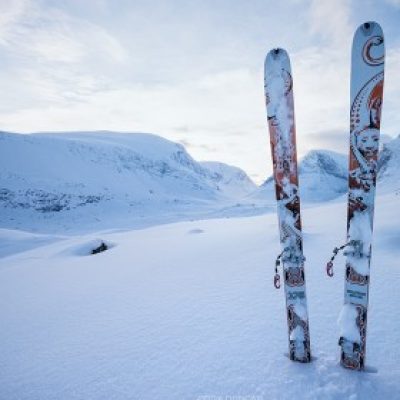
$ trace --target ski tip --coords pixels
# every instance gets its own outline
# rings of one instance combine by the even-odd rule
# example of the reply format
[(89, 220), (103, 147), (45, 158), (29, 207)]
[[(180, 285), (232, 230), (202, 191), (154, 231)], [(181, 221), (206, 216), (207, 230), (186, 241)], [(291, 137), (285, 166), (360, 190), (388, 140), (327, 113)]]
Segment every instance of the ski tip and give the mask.
[(283, 59), (288, 59), (288, 55), (285, 49), (281, 48), (272, 48), (268, 53), (266, 57), (266, 62), (282, 60)]
[(275, 48), (270, 51), (274, 56), (280, 56), (278, 55), (283, 54), (281, 53), (286, 51), (285, 50), (281, 48)]
[(358, 33), (363, 35), (364, 36), (383, 36), (383, 31), (379, 23), (378, 23), (374, 21), (366, 21), (360, 25), (356, 31), (355, 35), (355, 37)]
[(265, 60), (265, 67), (275, 65), (274, 69), (276, 66), (281, 65), (286, 67), (287, 70), (289, 65), (290, 67), (290, 63), (288, 54), (286, 50), (282, 48), (273, 48), (268, 52), (266, 57)]
[(361, 56), (365, 64), (371, 67), (376, 67), (384, 65), (385, 53), (385, 45), (383, 32), (381, 27), (377, 22), (371, 21), (367, 21), (359, 26), (354, 35), (352, 49), (352, 57), (354, 61), (359, 60)]

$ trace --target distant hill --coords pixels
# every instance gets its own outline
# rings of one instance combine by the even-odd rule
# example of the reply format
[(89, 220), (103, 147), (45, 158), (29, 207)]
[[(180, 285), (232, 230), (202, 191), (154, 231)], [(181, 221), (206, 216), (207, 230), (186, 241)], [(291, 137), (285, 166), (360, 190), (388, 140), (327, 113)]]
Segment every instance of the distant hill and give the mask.
[[(347, 156), (335, 152), (324, 150), (312, 150), (299, 162), (299, 181), (301, 200), (303, 202), (315, 202), (331, 200), (343, 194), (347, 191)], [(259, 200), (261, 196), (266, 199), (275, 199), (274, 179), (270, 176), (261, 186), (258, 193), (255, 195)]]
[(195, 161), (181, 145), (152, 134), (140, 133), (91, 132), (69, 133), (42, 133), (26, 135), (2, 132), (0, 136), (0, 206), (2, 210), (1, 226), (6, 227), (12, 226), (24, 228), (40, 227), (44, 223), (50, 225), (54, 222), (63, 223), (68, 227), (74, 222), (85, 225), (112, 218), (134, 219), (151, 217), (172, 212), (182, 212), (211, 208), (221, 203), (232, 201), (258, 188), (240, 169), (219, 163), (200, 163)]
[[(256, 186), (241, 169), (218, 162), (198, 162), (191, 157), (183, 146), (152, 134), (103, 132), (93, 132), (20, 134), (0, 132), (0, 227), (48, 233), (60, 231), (60, 226), (67, 232), (139, 227), (187, 219), (255, 215), (275, 210), (276, 205), (273, 178), (268, 178), (260, 187)], [(323, 202), (335, 199), (347, 193), (348, 156), (325, 150), (311, 150), (299, 163), (300, 194), (302, 203), (313, 202)], [(384, 144), (379, 160), (378, 188), (380, 192), (400, 192), (400, 137)]]
[(398, 137), (384, 144), (381, 152), (379, 161), (378, 166), (379, 170), (378, 177), (378, 190), (382, 192), (390, 192), (394, 190), (398, 193), (400, 190), (400, 134)]
[(347, 192), (348, 188), (348, 157), (342, 154), (325, 150), (312, 150), (302, 159), (299, 167), (300, 183), (300, 191), (303, 201), (324, 201), (333, 199)]
[[(348, 189), (348, 156), (340, 153), (324, 150), (312, 150), (306, 154), (304, 158), (300, 160), (299, 167), (299, 177), (301, 200), (304, 202), (316, 202), (332, 200), (346, 193)], [(379, 156), (378, 167), (378, 188), (381, 192), (400, 190), (400, 185), (400, 136), (385, 143), (383, 146)], [(259, 191), (250, 197), (259, 199), (274, 199), (274, 182), (272, 177), (269, 177), (260, 187)]]

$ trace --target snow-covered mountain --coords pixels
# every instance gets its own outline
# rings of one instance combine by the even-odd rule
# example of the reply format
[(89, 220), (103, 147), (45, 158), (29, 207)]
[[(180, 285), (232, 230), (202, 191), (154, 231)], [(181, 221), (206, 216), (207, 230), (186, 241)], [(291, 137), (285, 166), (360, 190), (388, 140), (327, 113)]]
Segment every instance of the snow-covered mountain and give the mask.
[[(33, 230), (41, 232), (58, 232), (60, 228), (75, 231), (78, 224), (82, 231), (115, 227), (128, 228), (152, 225), (155, 221), (159, 223), (161, 218), (165, 222), (195, 218), (241, 215), (255, 215), (275, 209), (274, 186), (271, 176), (260, 188), (256, 186), (241, 169), (218, 162), (197, 162), (187, 152), (183, 146), (154, 135), (142, 133), (127, 134), (111, 132), (45, 133), (25, 135), (2, 132), (0, 136), (0, 206), (1, 214), (0, 227)], [(299, 163), (299, 176), (302, 203), (328, 201), (339, 197), (347, 192), (347, 155), (324, 150), (312, 150)], [(385, 144), (380, 156), (378, 190), (382, 192), (399, 190), (400, 152), (400, 137)]]
[(244, 171), (237, 167), (229, 165), (219, 162), (208, 161), (204, 161), (199, 164), (212, 173), (213, 179), (217, 182), (219, 187), (223, 188), (223, 192), (230, 195), (235, 197), (239, 197), (249, 193), (253, 192), (257, 189), (254, 183), (248, 176)]
[(347, 192), (348, 186), (348, 157), (342, 154), (325, 150), (312, 150), (302, 159), (299, 166), (300, 184), (300, 192), (303, 201), (324, 201), (333, 199)]
[[(312, 150), (306, 154), (299, 164), (299, 178), (301, 198), (302, 202), (317, 202), (331, 200), (336, 198), (346, 193), (348, 189), (348, 156), (340, 153), (326, 150)], [(392, 192), (400, 189), (400, 171), (400, 136), (384, 144), (379, 156), (378, 169), (378, 190), (385, 192)], [(261, 186), (259, 192), (250, 196), (259, 198), (261, 197), (270, 199), (274, 198), (274, 182), (271, 176)]]
[[(302, 202), (315, 202), (331, 200), (340, 196), (347, 191), (347, 156), (332, 151), (322, 150), (312, 150), (299, 162), (299, 178), (301, 198)], [(274, 181), (272, 175), (262, 184), (257, 194), (251, 195), (258, 199), (263, 198), (273, 200), (275, 195)]]
[(380, 157), (378, 165), (379, 170), (378, 177), (378, 190), (385, 192), (395, 190), (398, 194), (400, 191), (400, 134), (398, 137), (384, 144), (382, 149), (380, 153)]
[(90, 224), (100, 219), (115, 218), (131, 214), (131, 218), (146, 217), (173, 211), (184, 212), (187, 207), (207, 208), (214, 203), (228, 202), (245, 195), (258, 188), (240, 169), (219, 163), (198, 163), (188, 154), (183, 146), (154, 135), (142, 133), (127, 134), (110, 132), (44, 133), (25, 135), (2, 132), (0, 136), (0, 206), (2, 210), (2, 226), (24, 227), (43, 219), (49, 224), (56, 219), (68, 226), (76, 220)]

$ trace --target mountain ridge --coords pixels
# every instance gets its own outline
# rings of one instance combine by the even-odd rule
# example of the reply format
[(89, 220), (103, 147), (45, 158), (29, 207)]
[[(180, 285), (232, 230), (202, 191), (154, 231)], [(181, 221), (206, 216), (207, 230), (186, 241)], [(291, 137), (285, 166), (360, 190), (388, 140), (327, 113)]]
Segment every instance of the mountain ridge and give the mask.
[(31, 221), (37, 228), (40, 220), (47, 219), (46, 223), (51, 225), (52, 218), (70, 227), (68, 216), (77, 221), (85, 221), (87, 225), (106, 218), (124, 219), (130, 213), (133, 220), (144, 220), (165, 214), (193, 214), (193, 208), (204, 213), (217, 208), (219, 204), (234, 201), (258, 188), (241, 169), (218, 163), (203, 163), (195, 161), (182, 145), (152, 134), (140, 133), (116, 133), (101, 131), (97, 132), (79, 132), (19, 134), (7, 132), (0, 133), (0, 206), (5, 216), (0, 223), (4, 227), (31, 228)]
[[(315, 202), (332, 200), (341, 196), (347, 192), (348, 188), (348, 156), (344, 154), (329, 150), (321, 149), (312, 149), (300, 160), (298, 169), (299, 177), (299, 188), (301, 200), (307, 202)], [(379, 154), (378, 163), (378, 190), (385, 192), (393, 190), (393, 183), (399, 175), (400, 167), (400, 135), (383, 144)], [(260, 191), (265, 196), (274, 197), (274, 183), (273, 176), (269, 176), (260, 186)]]
[[(76, 132), (19, 134), (0, 131), (0, 206), (2, 213), (0, 227), (6, 228), (39, 231), (58, 230), (61, 225), (67, 230), (82, 226), (84, 230), (116, 227), (143, 227), (162, 221), (168, 222), (185, 219), (212, 218), (261, 214), (275, 209), (275, 190), (273, 180), (271, 176), (259, 187), (239, 168), (219, 162), (194, 160), (182, 145), (153, 134), (141, 133), (116, 133), (108, 131)], [(347, 194), (347, 155), (327, 150), (312, 150), (299, 161), (299, 181), (301, 202), (320, 202), (333, 200)], [(384, 144), (379, 160), (378, 191), (392, 191), (400, 169), (400, 136)]]

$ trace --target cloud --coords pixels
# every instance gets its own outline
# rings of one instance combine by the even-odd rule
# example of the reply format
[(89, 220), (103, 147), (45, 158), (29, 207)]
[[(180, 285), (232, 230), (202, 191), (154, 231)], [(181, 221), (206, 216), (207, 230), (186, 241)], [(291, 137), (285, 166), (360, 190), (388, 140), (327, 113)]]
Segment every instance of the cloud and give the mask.
[(391, 5), (396, 7), (400, 7), (400, 0), (386, 0), (386, 4), (387, 3)]
[(25, 14), (29, 4), (29, 0), (15, 0), (11, 2), (6, 0), (0, 0), (0, 45), (6, 45), (8, 36), (10, 35), (10, 31), (14, 28), (16, 24), (21, 18)]
[[(49, 82), (59, 82), (55, 86), (45, 84), (33, 75), (25, 78), (33, 81), (29, 85), (47, 96), (47, 101), (36, 105), (0, 114), (0, 125), (3, 130), (31, 131), (54, 130), (97, 130), (106, 129), (120, 131), (142, 131), (158, 133), (172, 140), (185, 140), (191, 144), (191, 151), (195, 158), (205, 160), (210, 158), (239, 166), (245, 169), (266, 170), (269, 162), (267, 157), (268, 141), (265, 115), (262, 73), (261, 69), (256, 73), (241, 69), (218, 74), (208, 75), (192, 82), (182, 82), (176, 85), (156, 84), (150, 85), (132, 84), (122, 88), (105, 88), (92, 94), (91, 81), (87, 80), (88, 93), (74, 94), (77, 98), (70, 101), (67, 108), (64, 100), (57, 98), (57, 86), (60, 81), (69, 78), (61, 76)], [(49, 101), (55, 95), (55, 101)], [(81, 81), (80, 86), (85, 86)]]
[(327, 40), (335, 45), (340, 45), (352, 35), (352, 26), (350, 22), (351, 8), (351, 0), (337, 0), (333, 1), (329, 0), (312, 0), (310, 6), (310, 32), (314, 35), (320, 37), (325, 40)]
[[(3, 115), (8, 112), (15, 115), (33, 112), (43, 113), (58, 107), (70, 107), (71, 103), (85, 102), (87, 97), (116, 85), (115, 74), (120, 67), (124, 68), (128, 60), (128, 53), (118, 40), (104, 28), (79, 17), (71, 15), (60, 9), (29, 0), (16, 0), (10, 3), (0, 0), (0, 24), (0, 60), (3, 66), (0, 76), (0, 83), (7, 93), (7, 102), (0, 103), (0, 111)], [(41, 117), (26, 121), (32, 124)], [(48, 129), (55, 128), (49, 125)]]
[(109, 87), (105, 85), (97, 90), (99, 83), (84, 76), (80, 77), (79, 87), (83, 90), (70, 94), (71, 100), (66, 108), (64, 99), (69, 96), (64, 91), (62, 100), (57, 97), (57, 91), (72, 85), (68, 80), (70, 76), (62, 71), (53, 72), (56, 76), (41, 81), (36, 73), (27, 71), (24, 78), (27, 85), (46, 97), (46, 101), (30, 107), (0, 114), (0, 122), (6, 129), (30, 131), (34, 125), (37, 130), (55, 129), (60, 126), (64, 129), (108, 129), (165, 132), (179, 136), (191, 133), (205, 141), (238, 136), (242, 138), (250, 132), (259, 130), (265, 118), (262, 72), (252, 73), (246, 70), (235, 70), (203, 77), (197, 81), (180, 83), (175, 85), (159, 84), (148, 85), (132, 84), (125, 87)]
[(42, 61), (68, 63), (77, 63), (93, 56), (105, 59), (110, 58), (115, 62), (123, 62), (127, 57), (126, 52), (119, 42), (105, 29), (87, 20), (70, 15), (60, 9), (47, 6), (46, 8), (31, 0), (15, 0), (11, 2), (0, 0), (0, 44), (12, 53)]
[(190, 141), (190, 139), (183, 139), (179, 140), (180, 145), (181, 143), (188, 151), (197, 150), (205, 151), (207, 154), (212, 153), (217, 153), (218, 149), (215, 147), (204, 144), (197, 144)]
[[(335, 130), (317, 131), (305, 134), (303, 138), (304, 141), (312, 142), (315, 149), (327, 149), (341, 153), (347, 154), (349, 150), (349, 129), (345, 130)], [(300, 151), (299, 153), (300, 157), (304, 156), (307, 151)]]

